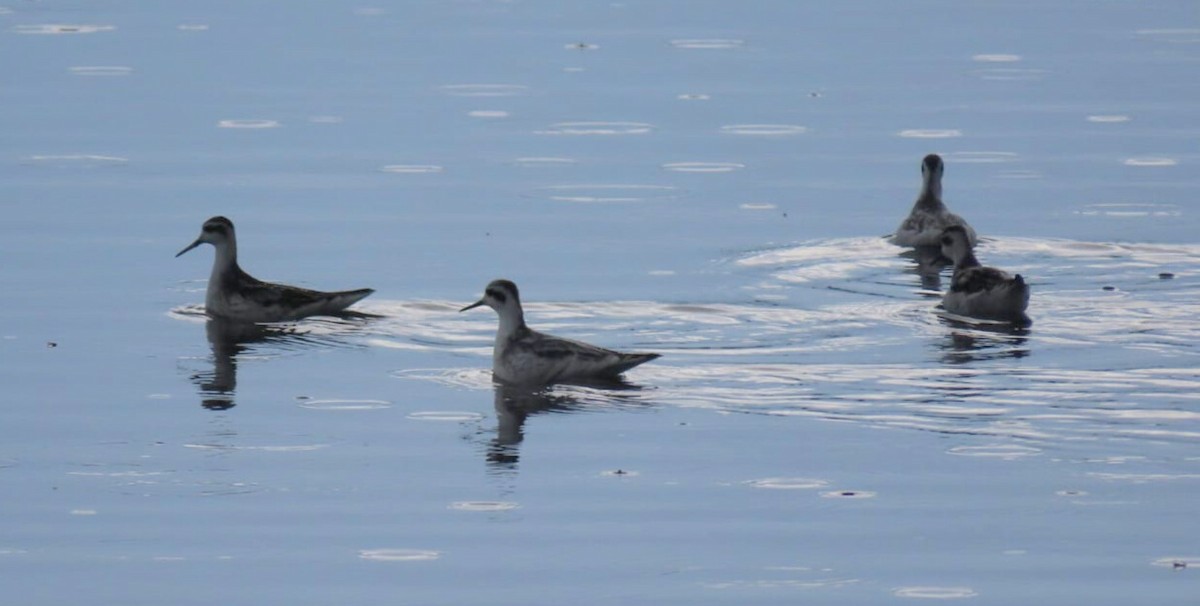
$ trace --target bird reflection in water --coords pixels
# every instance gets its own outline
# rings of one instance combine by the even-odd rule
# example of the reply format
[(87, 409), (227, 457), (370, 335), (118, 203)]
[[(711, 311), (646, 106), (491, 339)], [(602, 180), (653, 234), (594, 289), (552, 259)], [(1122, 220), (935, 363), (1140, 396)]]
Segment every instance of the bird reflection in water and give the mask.
[(635, 397), (642, 387), (623, 381), (617, 380), (597, 383), (530, 386), (514, 385), (498, 381), (494, 382), (494, 404), (498, 422), (496, 438), (488, 445), (487, 458), (489, 466), (496, 470), (514, 470), (519, 460), (519, 446), (524, 438), (524, 428), (527, 418), (533, 415), (548, 413), (565, 413), (625, 408), (646, 404)]
[(1010, 359), (1020, 359), (1029, 355), (1028, 339), (1029, 329), (1004, 323), (980, 324), (962, 322), (943, 317), (942, 321), (950, 328), (940, 346), (942, 353), (942, 362), (953, 365), (985, 360)]
[(289, 332), (289, 327), (275, 326), (230, 320), (212, 317), (206, 321), (206, 335), (212, 350), (213, 371), (197, 373), (190, 378), (198, 386), (202, 407), (212, 410), (226, 410), (235, 406), (235, 394), (237, 382), (237, 357), (249, 349), (249, 344), (265, 342), (275, 338), (284, 338)]
[(898, 253), (899, 257), (906, 259), (915, 263), (915, 267), (910, 267), (907, 271), (915, 274), (919, 277), (922, 289), (930, 291), (941, 291), (941, 272), (952, 264), (942, 253), (939, 246), (918, 246)]
[[(337, 345), (341, 344), (331, 335), (317, 336), (313, 334), (314, 321), (310, 320), (303, 323), (259, 324), (210, 316), (206, 321), (206, 335), (211, 347), (213, 368), (210, 372), (199, 372), (191, 376), (191, 381), (197, 385), (202, 407), (212, 410), (228, 410), (236, 405), (235, 399), (238, 359), (266, 344), (277, 344), (282, 348), (313, 345)], [(358, 327), (361, 322), (380, 317), (369, 314), (348, 312), (335, 317), (339, 325), (348, 320), (350, 329)], [(322, 326), (328, 327), (328, 322), (322, 321)]]

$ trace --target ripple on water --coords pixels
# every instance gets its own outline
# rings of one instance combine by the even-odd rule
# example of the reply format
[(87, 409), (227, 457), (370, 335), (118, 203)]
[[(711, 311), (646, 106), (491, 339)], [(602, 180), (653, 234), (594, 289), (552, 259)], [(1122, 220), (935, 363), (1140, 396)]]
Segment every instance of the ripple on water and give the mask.
[(1021, 56), (1014, 54), (994, 53), (996, 54), (977, 54), (972, 56), (972, 60), (977, 62), (994, 63), (998, 63), (1017, 62), (1021, 60)]
[(1183, 215), (1180, 206), (1170, 204), (1138, 203), (1104, 203), (1088, 205), (1075, 213), (1084, 216), (1101, 216), (1119, 218), (1164, 217), (1178, 217)]
[(907, 598), (928, 599), (957, 599), (977, 597), (978, 593), (969, 587), (920, 586), (908, 586), (893, 589), (893, 595), (897, 597)]
[(1086, 117), (1087, 121), (1095, 123), (1123, 123), (1131, 120), (1130, 116), (1117, 114), (1107, 114), (1105, 115), (1090, 115)]
[(117, 156), (93, 154), (62, 154), (58, 155), (35, 155), (27, 157), (27, 163), (36, 166), (56, 168), (100, 168), (124, 166), (130, 162), (128, 158)]
[(436, 165), (403, 164), (384, 165), (380, 170), (381, 172), (397, 174), (425, 174), (440, 173), (444, 170), (442, 166)]
[(710, 100), (711, 98), (710, 94), (698, 93), (685, 93), (677, 95), (677, 99), (681, 100), (690, 101), (699, 101)]
[[(476, 390), (491, 389), (493, 384), (492, 375), (490, 368), (453, 368), (449, 369), (410, 369), (395, 371), (388, 373), (394, 378), (430, 381), (444, 386)], [(479, 352), (490, 354), (490, 348)]]
[(128, 76), (133, 72), (133, 68), (125, 66), (74, 66), (69, 68), (69, 72), (73, 75), (81, 76), (110, 77)]
[(1132, 157), (1124, 159), (1122, 163), (1127, 166), (1136, 167), (1168, 167), (1177, 165), (1178, 163), (1176, 159), (1165, 157)]
[(519, 503), (508, 501), (461, 501), (450, 504), (449, 509), (460, 511), (477, 512), (488, 512), (507, 511), (515, 509), (519, 507)]
[(302, 408), (325, 411), (355, 411), (384, 409), (392, 406), (391, 402), (383, 400), (361, 399), (318, 399), (316, 400), (306, 400), (297, 405)]
[(742, 48), (745, 44), (744, 40), (739, 39), (717, 38), (692, 38), (690, 39), (675, 39), (670, 41), (671, 46), (681, 49), (735, 49)]
[(973, 70), (973, 74), (984, 80), (999, 81), (1032, 81), (1039, 80), (1045, 77), (1047, 71), (1042, 69), (1022, 68), (988, 68), (986, 69)]
[(1200, 28), (1155, 28), (1151, 29), (1140, 29), (1135, 31), (1137, 35), (1155, 40), (1161, 42), (1191, 44), (1196, 43), (1200, 43)]
[(828, 481), (822, 479), (799, 477), (772, 477), (747, 481), (746, 484), (755, 488), (783, 490), (808, 490), (824, 488), (828, 486)]
[(1178, 570), (1191, 568), (1194, 569), (1200, 567), (1200, 556), (1174, 556), (1159, 558), (1151, 562), (1152, 566), (1169, 568)]
[(234, 129), (267, 129), (278, 128), (283, 125), (276, 120), (266, 119), (225, 119), (218, 121), (217, 125), (219, 128)]
[(483, 419), (483, 415), (479, 413), (460, 411), (418, 411), (407, 415), (408, 419), (425, 421), (446, 422), (475, 422)]
[(66, 35), (89, 34), (116, 30), (116, 26), (91, 24), (31, 24), (14, 26), (9, 30), (18, 34), (41, 35)]
[(642, 122), (624, 121), (573, 121), (553, 124), (544, 129), (533, 131), (536, 135), (594, 136), (640, 135), (650, 133), (655, 127), (651, 124)]
[(736, 171), (745, 168), (745, 164), (730, 162), (677, 162), (663, 164), (661, 167), (665, 170), (676, 172), (695, 173), (724, 173)]
[(784, 136), (804, 134), (809, 130), (805, 126), (785, 124), (734, 124), (720, 127), (720, 132), (726, 134), (758, 136)]
[(680, 195), (681, 191), (677, 186), (640, 184), (565, 184), (541, 187), (535, 190), (539, 196), (556, 201), (578, 203), (633, 203), (672, 199)]
[(329, 447), (329, 444), (308, 444), (286, 445), (235, 445), (219, 444), (185, 443), (182, 447), (201, 450), (265, 452), (274, 453), (311, 452)]
[(444, 93), (454, 96), (477, 97), (499, 97), (518, 96), (528, 94), (530, 88), (524, 85), (510, 84), (454, 84), (441, 86), (440, 90)]
[(1006, 460), (1014, 460), (1041, 455), (1043, 451), (1037, 448), (1011, 444), (992, 444), (994, 445), (971, 446), (961, 446), (950, 448), (946, 452), (951, 455), (985, 458), (992, 458)]
[(961, 130), (955, 129), (906, 129), (898, 132), (897, 135), (901, 137), (908, 138), (934, 139), (945, 138), (954, 138), (963, 136)]
[(496, 119), (509, 117), (509, 112), (502, 110), (473, 110), (468, 112), (469, 117), (489, 119)]
[(959, 163), (1003, 163), (1016, 161), (1019, 157), (1017, 153), (1013, 152), (993, 151), (962, 151), (942, 154), (943, 159), (950, 162)]
[(519, 157), (512, 161), (513, 165), (521, 167), (533, 168), (548, 167), (560, 167), (573, 166), (578, 164), (577, 160), (571, 158), (559, 157)]
[(360, 549), (358, 557), (365, 560), (385, 562), (408, 562), (437, 560), (441, 557), (441, 553), (433, 550), (397, 548)]

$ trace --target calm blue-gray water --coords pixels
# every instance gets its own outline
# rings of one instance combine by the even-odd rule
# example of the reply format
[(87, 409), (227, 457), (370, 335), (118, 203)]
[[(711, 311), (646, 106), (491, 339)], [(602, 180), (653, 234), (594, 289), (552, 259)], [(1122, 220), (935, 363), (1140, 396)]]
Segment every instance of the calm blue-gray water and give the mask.
[[(1200, 172), (1200, 12), (1192, 1), (828, 2), (456, 0), (353, 2), (10, 0), (0, 9), (0, 584), (10, 604), (874, 604), (953, 599), (976, 604), (1180, 604), (1200, 598)], [(933, 151), (946, 158), (945, 201), (981, 233), (980, 259), (1026, 276), (1033, 288), (1029, 331), (951, 321), (903, 251), (883, 240), (907, 213), (920, 185), (920, 158)], [(491, 383), (492, 311), (456, 312), (497, 276), (519, 283), (533, 327), (619, 349), (657, 351), (664, 357), (628, 373), (626, 389), (567, 387), (524, 392)], [(173, 258), (214, 214), (237, 222), (242, 266), (257, 277), (322, 289), (376, 288), (356, 309), (381, 317), (327, 318), (248, 330), (206, 322), (202, 311), (211, 247)]]

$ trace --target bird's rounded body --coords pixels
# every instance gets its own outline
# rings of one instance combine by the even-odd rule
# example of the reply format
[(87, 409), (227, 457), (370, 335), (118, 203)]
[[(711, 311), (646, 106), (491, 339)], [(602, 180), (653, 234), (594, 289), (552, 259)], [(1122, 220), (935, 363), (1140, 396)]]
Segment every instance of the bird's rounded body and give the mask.
[(176, 257), (204, 243), (211, 243), (216, 251), (212, 270), (206, 290), (205, 311), (211, 316), (245, 322), (277, 322), (298, 320), (308, 316), (337, 314), (344, 311), (347, 307), (373, 293), (372, 289), (330, 292), (317, 291), (288, 285), (265, 282), (251, 276), (240, 268), (237, 262), (237, 244), (233, 223), (224, 217), (214, 217), (205, 222), (201, 234), (193, 244), (181, 251)]
[(525, 324), (519, 297), (515, 284), (507, 280), (496, 280), (489, 284), (482, 299), (464, 310), (483, 305), (491, 307), (498, 313), (499, 321), (493, 352), (493, 374), (496, 379), (513, 384), (543, 384), (614, 380), (623, 372), (643, 363), (658, 358), (658, 353), (624, 353), (535, 331)]
[(999, 269), (982, 266), (967, 245), (966, 232), (960, 227), (952, 227), (944, 231), (942, 239), (942, 253), (955, 262), (955, 266), (949, 289), (943, 294), (942, 307), (947, 311), (957, 315), (980, 319), (1003, 321), (1021, 325), (1029, 324), (1029, 318), (1025, 314), (1030, 298), (1030, 288), (1021, 275), (1013, 275)]

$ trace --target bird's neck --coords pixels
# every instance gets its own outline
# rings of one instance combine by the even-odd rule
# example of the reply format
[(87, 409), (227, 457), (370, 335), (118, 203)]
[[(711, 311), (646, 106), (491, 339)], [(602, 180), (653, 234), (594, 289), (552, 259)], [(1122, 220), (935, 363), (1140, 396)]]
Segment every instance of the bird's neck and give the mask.
[(222, 283), (223, 278), (237, 273), (238, 268), (237, 255), (237, 248), (236, 241), (231, 240), (225, 242), (218, 246), (215, 246), (215, 252), (213, 265), (209, 283), (210, 287)]
[(960, 256), (955, 264), (955, 270), (968, 269), (966, 268), (977, 267), (981, 265), (974, 254), (972, 250), (968, 250)]
[(942, 200), (942, 187), (940, 179), (934, 176), (925, 179), (917, 200), (917, 206), (932, 210), (944, 207)]
[(518, 335), (527, 328), (523, 316), (523, 311), (519, 303), (515, 303), (506, 307), (498, 312), (499, 320), (497, 335), (497, 343), (505, 342), (513, 337)]

